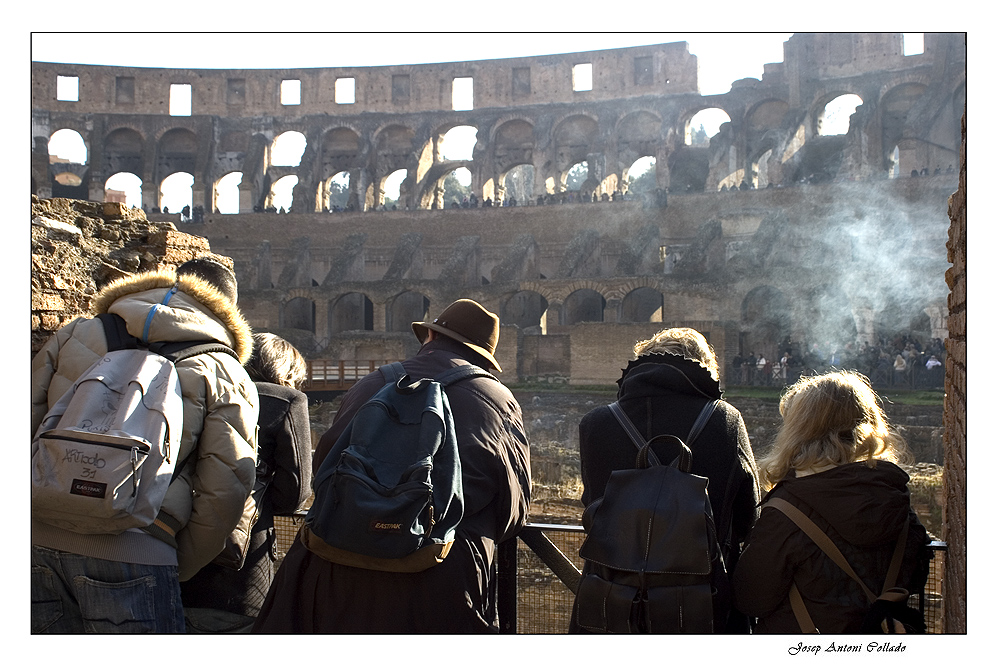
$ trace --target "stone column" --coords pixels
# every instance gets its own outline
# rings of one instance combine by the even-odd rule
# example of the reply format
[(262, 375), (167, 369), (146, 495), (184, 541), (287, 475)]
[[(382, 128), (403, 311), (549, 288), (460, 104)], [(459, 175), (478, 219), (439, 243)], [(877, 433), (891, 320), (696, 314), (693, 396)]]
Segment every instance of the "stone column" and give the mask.
[(621, 322), (621, 313), (622, 299), (608, 299), (606, 301), (603, 313), (603, 321), (606, 323), (616, 323)]
[(388, 314), (389, 310), (391, 307), (391, 301), (379, 303), (373, 301), (373, 331), (378, 332), (387, 332)]
[(315, 314), (314, 319), (315, 337), (318, 342), (323, 342), (328, 343), (331, 336), (329, 318), (329, 301), (325, 299), (319, 300), (314, 299)]
[(564, 320), (563, 309), (563, 302), (559, 301), (552, 301), (549, 305), (544, 315), (542, 325), (543, 333), (547, 333), (551, 328), (556, 327), (562, 324)]

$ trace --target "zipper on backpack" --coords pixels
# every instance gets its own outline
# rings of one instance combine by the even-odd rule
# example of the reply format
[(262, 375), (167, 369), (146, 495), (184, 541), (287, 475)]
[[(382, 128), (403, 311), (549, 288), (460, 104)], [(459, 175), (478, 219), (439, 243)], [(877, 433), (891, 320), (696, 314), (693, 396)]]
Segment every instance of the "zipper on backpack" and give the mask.
[(49, 438), (59, 440), (114, 448), (124, 450), (138, 450), (148, 455), (150, 450), (150, 446), (146, 444), (140, 444), (129, 446), (77, 437), (73, 437), (61, 435), (53, 435), (50, 431), (41, 434), (40, 438)]

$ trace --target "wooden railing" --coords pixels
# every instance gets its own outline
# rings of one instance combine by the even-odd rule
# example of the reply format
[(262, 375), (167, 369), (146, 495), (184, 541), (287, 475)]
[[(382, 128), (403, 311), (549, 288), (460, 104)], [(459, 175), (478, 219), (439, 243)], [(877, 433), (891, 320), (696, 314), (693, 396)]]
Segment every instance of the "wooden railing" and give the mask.
[(375, 370), (380, 366), (396, 360), (306, 360), (307, 370), (306, 380), (303, 387), (303, 391), (341, 391), (349, 389), (354, 383)]

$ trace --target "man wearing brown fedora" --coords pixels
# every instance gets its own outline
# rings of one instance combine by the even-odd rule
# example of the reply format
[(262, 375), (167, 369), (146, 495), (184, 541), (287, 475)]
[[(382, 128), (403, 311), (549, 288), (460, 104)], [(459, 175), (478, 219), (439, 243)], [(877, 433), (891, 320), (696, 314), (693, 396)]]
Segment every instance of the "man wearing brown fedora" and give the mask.
[[(462, 468), (465, 513), (456, 531), (456, 541), (442, 563), (417, 573), (375, 571), (332, 563), (309, 551), (299, 540), (289, 550), (267, 596), (253, 631), (270, 633), (457, 633), (498, 631), (496, 545), (514, 536), (527, 520), (531, 484), (529, 452), (520, 406), (509, 390), (494, 377), (476, 377), (447, 386), (446, 392), (453, 412)], [(402, 363), (411, 379), (433, 378), (458, 365), (473, 364), (492, 372), (502, 370), (494, 357), (500, 333), (498, 317), (473, 300), (461, 299), (451, 304), (430, 322), (413, 322), (412, 328), (422, 346), (416, 355)], [(319, 440), (313, 459), (314, 474), (360, 407), (387, 382), (378, 370), (364, 378), (346, 393), (332, 426)]]

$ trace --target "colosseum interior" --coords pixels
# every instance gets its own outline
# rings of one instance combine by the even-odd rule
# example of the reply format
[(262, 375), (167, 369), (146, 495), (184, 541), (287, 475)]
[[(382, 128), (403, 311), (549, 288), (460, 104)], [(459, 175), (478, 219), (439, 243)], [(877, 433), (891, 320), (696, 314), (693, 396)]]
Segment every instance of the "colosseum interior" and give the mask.
[[(727, 94), (699, 95), (696, 59), (685, 42), (538, 57), (387, 67), (280, 70), (183, 70), (32, 63), (32, 193), (104, 201), (109, 177), (126, 171), (141, 179), (142, 206), (152, 220), (173, 221), (179, 230), (208, 238), (214, 252), (233, 258), (241, 287), (241, 305), (253, 325), (287, 335), (313, 358), (358, 360), (406, 356), (416, 348), (408, 323), (434, 313), (457, 297), (473, 297), (501, 315), (504, 327), (499, 354), (506, 378), (555, 380), (583, 385), (613, 382), (636, 340), (664, 326), (690, 325), (706, 333), (722, 360), (753, 351), (772, 360), (787, 348), (802, 354), (811, 345), (859, 346), (905, 329), (926, 340), (947, 337), (947, 199), (957, 186), (965, 87), (965, 35), (926, 32), (923, 54), (903, 56), (901, 34), (796, 34), (784, 44), (784, 62), (764, 65), (763, 78), (736, 80)], [(193, 176), (192, 212), (160, 213), (163, 180), (178, 172)], [(68, 163), (48, 155), (48, 139), (64, 128), (79, 133), (88, 151), (85, 164)], [(847, 94), (862, 100), (841, 134), (823, 133), (827, 104)], [(287, 132), (301, 133), (305, 147), (298, 165), (272, 164), (273, 144)], [(445, 158), (441, 149), (446, 134), (456, 127), (475, 129), (475, 146), (465, 159)], [(465, 167), (478, 207), (446, 200), (445, 181)], [(719, 109), (729, 118), (707, 142), (691, 124), (697, 112)], [(221, 180), (238, 172), (238, 213), (217, 213)], [(630, 190), (630, 168), (644, 157), (653, 163), (654, 182), (642, 192)], [(273, 211), (274, 185), (295, 176), (291, 210)], [(168, 114), (172, 87), (190, 87), (189, 115)], [(471, 108), (455, 110), (452, 95), (459, 85), (472, 86)], [(404, 169), (398, 199), (386, 206), (385, 181)], [(56, 99), (60, 78), (76, 79), (77, 99)], [(589, 64), (591, 89), (575, 91), (574, 72)], [(300, 95), (291, 104), (282, 94), (291, 81)]]

